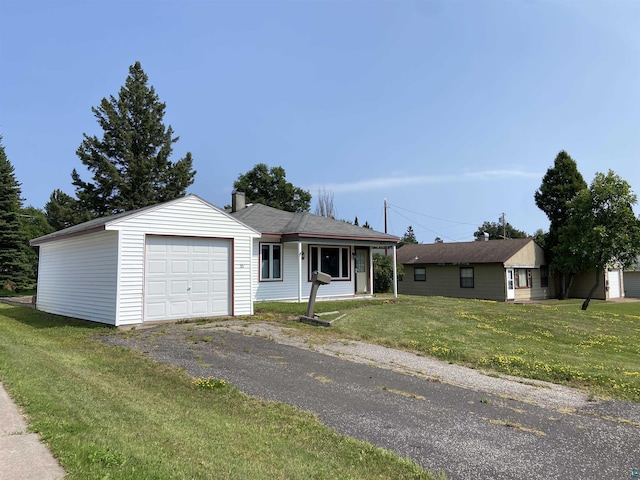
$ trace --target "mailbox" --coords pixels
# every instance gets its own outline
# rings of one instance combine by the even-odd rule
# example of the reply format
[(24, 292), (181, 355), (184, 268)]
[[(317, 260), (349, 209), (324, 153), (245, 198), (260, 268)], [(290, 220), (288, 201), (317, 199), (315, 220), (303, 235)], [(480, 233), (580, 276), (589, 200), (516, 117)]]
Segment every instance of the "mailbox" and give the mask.
[(325, 273), (318, 271), (313, 271), (311, 277), (312, 283), (306, 316), (299, 317), (301, 322), (324, 326), (330, 326), (330, 323), (319, 320), (314, 314), (314, 308), (317, 291), (320, 285), (328, 285), (331, 281), (331, 276)]
[(314, 271), (311, 278), (312, 282), (318, 282), (320, 286), (321, 285), (326, 285), (331, 283), (331, 279), (330, 275), (327, 274), (319, 271)]

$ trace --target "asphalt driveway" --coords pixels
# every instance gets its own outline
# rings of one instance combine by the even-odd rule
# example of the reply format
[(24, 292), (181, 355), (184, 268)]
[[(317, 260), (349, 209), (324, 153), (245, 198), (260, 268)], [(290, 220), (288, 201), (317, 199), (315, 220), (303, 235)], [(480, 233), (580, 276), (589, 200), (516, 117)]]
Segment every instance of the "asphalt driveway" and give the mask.
[[(629, 479), (632, 468), (640, 468), (640, 405), (621, 401), (589, 401), (577, 392), (556, 396), (553, 388), (513, 381), (500, 380), (504, 385), (497, 389), (497, 380), (474, 371), (406, 354), (387, 363), (379, 355), (399, 353), (377, 346), (374, 353), (360, 362), (349, 354), (349, 343), (345, 342), (338, 356), (318, 352), (313, 344), (291, 341), (291, 333), (266, 337), (243, 333), (243, 328), (230, 329), (229, 323), (167, 325), (104, 337), (105, 342), (138, 349), (156, 360), (182, 367), (194, 377), (214, 376), (228, 381), (247, 394), (266, 399), (284, 402), (315, 413), (322, 422), (341, 433), (364, 440), (409, 458), (431, 471), (444, 471), (449, 479)], [(462, 382), (466, 370), (481, 381), (474, 383)], [(543, 396), (528, 395), (522, 388), (541, 391)], [(429, 373), (438, 368), (438, 375)]]

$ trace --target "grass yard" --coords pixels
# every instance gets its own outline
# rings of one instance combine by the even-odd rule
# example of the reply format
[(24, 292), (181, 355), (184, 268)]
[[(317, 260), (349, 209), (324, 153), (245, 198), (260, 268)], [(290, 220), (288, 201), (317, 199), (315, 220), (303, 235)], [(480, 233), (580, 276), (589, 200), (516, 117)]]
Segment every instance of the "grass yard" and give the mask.
[(261, 401), (244, 395), (233, 387), (212, 379), (196, 382), (181, 370), (154, 362), (131, 350), (105, 345), (93, 337), (113, 331), (97, 324), (48, 315), (25, 307), (15, 307), (0, 303), (0, 379), (9, 393), (30, 417), (30, 428), (41, 435), (68, 473), (67, 479), (388, 479), (436, 479), (413, 464), (389, 452), (338, 434), (319, 423), (314, 416), (283, 404)]
[(339, 311), (346, 315), (328, 328), (311, 327), (297, 322), (291, 316), (306, 313), (306, 304), (257, 303), (255, 307), (261, 319), (276, 320), (308, 331), (314, 328), (316, 334), (334, 337), (356, 339), (407, 350), (459, 364), (584, 388), (599, 396), (640, 401), (640, 302), (614, 302), (592, 301), (588, 311), (580, 310), (581, 300), (553, 301), (542, 304), (522, 304), (437, 297), (400, 296), (396, 299), (316, 303), (316, 312)]

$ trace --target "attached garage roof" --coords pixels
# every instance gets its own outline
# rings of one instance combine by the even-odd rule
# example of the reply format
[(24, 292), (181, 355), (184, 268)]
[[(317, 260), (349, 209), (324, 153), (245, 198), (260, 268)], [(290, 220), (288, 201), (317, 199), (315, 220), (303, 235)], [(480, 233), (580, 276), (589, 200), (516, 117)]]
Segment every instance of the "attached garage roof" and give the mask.
[(100, 231), (107, 230), (108, 226), (119, 222), (168, 205), (184, 201), (185, 199), (194, 198), (227, 216), (229, 214), (199, 197), (195, 195), (191, 194), (184, 197), (167, 202), (156, 204), (130, 211), (107, 216), (99, 218), (86, 222), (31, 240), (30, 245), (37, 246), (49, 242), (61, 239), (84, 235)]
[(312, 214), (308, 212), (288, 212), (260, 204), (253, 204), (231, 214), (231, 216), (267, 236), (277, 236), (285, 240), (297, 240), (303, 238), (307, 239), (311, 238), (338, 239), (369, 242), (391, 245), (395, 245), (400, 239), (395, 236), (370, 229), (350, 224), (346, 222)]
[(531, 238), (517, 239), (446, 243), (422, 244), (407, 244), (398, 249), (397, 259), (400, 264), (453, 264), (476, 263), (504, 263), (529, 243), (535, 241)]

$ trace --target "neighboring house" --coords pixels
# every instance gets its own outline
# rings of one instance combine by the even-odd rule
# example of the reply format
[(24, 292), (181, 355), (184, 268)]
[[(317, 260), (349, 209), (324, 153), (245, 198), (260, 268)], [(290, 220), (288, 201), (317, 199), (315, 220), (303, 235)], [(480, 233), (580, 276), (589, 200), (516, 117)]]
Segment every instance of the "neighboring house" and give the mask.
[(253, 271), (252, 244), (260, 235), (257, 231), (241, 223), (222, 210), (194, 195), (190, 195), (173, 201), (94, 220), (32, 240), (31, 244), (40, 248), (36, 307), (46, 312), (95, 321), (117, 326), (136, 324), (148, 321), (231, 315), (248, 315), (253, 313), (253, 293), (256, 275)]
[(252, 255), (256, 264), (257, 278), (253, 285), (255, 301), (305, 301), (310, 293), (312, 272), (318, 270), (331, 275), (331, 283), (320, 287), (317, 294), (318, 300), (327, 299), (349, 298), (373, 294), (373, 269), (372, 248), (386, 248), (395, 259), (395, 247), (400, 238), (395, 236), (306, 212), (287, 212), (259, 204), (246, 205), (244, 193), (234, 191), (230, 216), (262, 233), (261, 238), (254, 239)]
[(408, 244), (398, 249), (397, 262), (403, 265), (403, 275), (398, 284), (398, 292), (404, 294), (455, 297), (495, 300), (500, 301), (526, 301), (551, 298), (554, 291), (543, 249), (532, 238), (448, 243), (420, 244)]
[(635, 267), (624, 271), (623, 274), (624, 290), (625, 297), (636, 298), (640, 298), (640, 256), (639, 256), (636, 263)]
[[(610, 267), (603, 271), (598, 288), (593, 292), (592, 299), (606, 300), (620, 298), (625, 296), (626, 283), (628, 278), (626, 271), (623, 275), (623, 271), (619, 268)], [(574, 276), (573, 281), (569, 290), (569, 297), (574, 298), (586, 298), (595, 283), (595, 270), (582, 273)]]
[(251, 315), (255, 300), (283, 300), (306, 301), (310, 292), (312, 271), (319, 270), (331, 275), (331, 284), (319, 288), (318, 299), (345, 298), (372, 294), (373, 284), (371, 248), (380, 246), (390, 248), (394, 256), (397, 237), (307, 213), (289, 213), (261, 205), (240, 206), (241, 194), (233, 197), (234, 213), (225, 212), (193, 194), (180, 199), (90, 221), (32, 240), (31, 244), (40, 248), (36, 306), (42, 311), (120, 326), (156, 321), (219, 316)]

